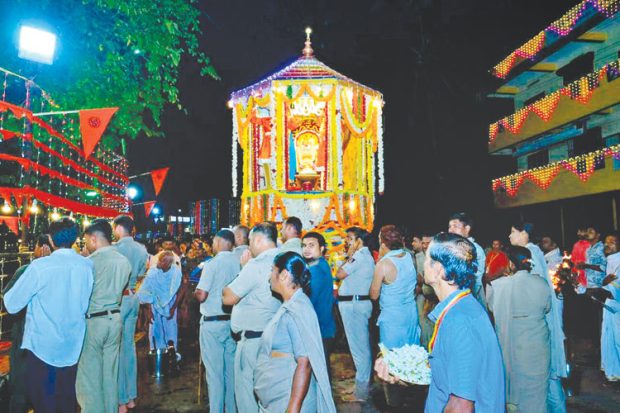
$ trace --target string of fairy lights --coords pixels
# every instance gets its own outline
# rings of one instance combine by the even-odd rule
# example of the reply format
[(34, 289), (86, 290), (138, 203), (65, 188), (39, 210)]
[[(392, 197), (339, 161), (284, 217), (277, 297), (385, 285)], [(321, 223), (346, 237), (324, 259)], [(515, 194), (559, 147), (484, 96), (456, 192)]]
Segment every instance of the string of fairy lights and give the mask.
[[(31, 81), (4, 69), (0, 69), (4, 74), (0, 106), (0, 140), (6, 143), (0, 157), (0, 164), (3, 174), (0, 190), (2, 197), (0, 213), (36, 214), (40, 212), (40, 205), (45, 204), (51, 219), (59, 217), (61, 212), (71, 214), (75, 206), (80, 210), (79, 215), (101, 216), (101, 213), (111, 214), (115, 211), (128, 211), (129, 203), (126, 195), (128, 162), (124, 157), (100, 147), (86, 160), (81, 147), (81, 137), (76, 113), (37, 117), (29, 108), (37, 108), (41, 113), (57, 107), (48, 94)], [(27, 203), (22, 202), (25, 196)], [(20, 102), (15, 104), (9, 101)]]
[(559, 37), (564, 37), (570, 34), (575, 28), (584, 16), (598, 13), (610, 18), (617, 13), (620, 8), (620, 0), (585, 0), (570, 9), (562, 16), (511, 53), (499, 63), (491, 69), (491, 73), (498, 78), (506, 78), (512, 69), (521, 62), (525, 60), (533, 60), (548, 43), (550, 43)]
[(503, 177), (497, 178), (492, 181), (492, 188), (494, 192), (505, 191), (508, 196), (515, 197), (526, 179), (532, 182), (538, 187), (544, 190), (547, 190), (562, 169), (569, 171), (578, 177), (581, 182), (586, 182), (596, 173), (597, 169), (605, 166), (606, 159), (620, 161), (620, 145), (616, 145), (592, 152), (549, 164), (544, 166), (523, 171)]
[(615, 80), (620, 76), (620, 59), (604, 66), (600, 69), (586, 75), (564, 87), (518, 110), (514, 113), (489, 125), (489, 144), (494, 142), (499, 133), (506, 131), (516, 135), (520, 133), (530, 114), (534, 113), (541, 119), (546, 122), (550, 120), (558, 108), (562, 96), (565, 96), (584, 105), (589, 103), (595, 91), (601, 86), (601, 83), (606, 77), (608, 82)]

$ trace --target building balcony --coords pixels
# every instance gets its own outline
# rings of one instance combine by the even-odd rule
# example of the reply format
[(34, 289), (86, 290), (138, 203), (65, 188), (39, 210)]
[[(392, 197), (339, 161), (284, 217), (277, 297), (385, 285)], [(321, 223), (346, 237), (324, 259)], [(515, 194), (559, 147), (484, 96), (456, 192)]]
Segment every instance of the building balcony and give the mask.
[(570, 9), (565, 14), (508, 55), (490, 70), (491, 74), (500, 79), (506, 79), (511, 76), (515, 76), (515, 72), (526, 70), (535, 66), (546, 56), (573, 40), (584, 41), (599, 41), (599, 33), (588, 33), (589, 29), (607, 18), (613, 17), (618, 11), (620, 7), (620, 1), (616, 0), (599, 1), (595, 0), (584, 0)]
[(620, 102), (620, 81), (616, 81), (620, 76), (620, 59), (571, 83), (565, 87), (536, 101), (513, 114), (489, 125), (489, 153), (493, 153), (512, 146), (521, 142), (612, 106)]
[(495, 205), (499, 208), (509, 208), (613, 191), (620, 190), (620, 144), (593, 152), (537, 168), (521, 172), (492, 180), (492, 185)]

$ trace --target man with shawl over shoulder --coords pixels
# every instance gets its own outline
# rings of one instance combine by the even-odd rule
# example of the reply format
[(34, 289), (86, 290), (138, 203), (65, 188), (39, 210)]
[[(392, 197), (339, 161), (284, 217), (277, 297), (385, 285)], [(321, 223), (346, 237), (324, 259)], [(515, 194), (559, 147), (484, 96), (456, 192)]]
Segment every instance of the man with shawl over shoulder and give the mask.
[(152, 322), (152, 341), (155, 349), (165, 349), (170, 340), (177, 350), (177, 337), (178, 333), (176, 315), (176, 309), (174, 305), (177, 293), (181, 284), (182, 273), (180, 267), (175, 264), (175, 256), (172, 251), (165, 250), (158, 254), (157, 266), (149, 269), (142, 285), (137, 295), (140, 302), (151, 305), (153, 321)]

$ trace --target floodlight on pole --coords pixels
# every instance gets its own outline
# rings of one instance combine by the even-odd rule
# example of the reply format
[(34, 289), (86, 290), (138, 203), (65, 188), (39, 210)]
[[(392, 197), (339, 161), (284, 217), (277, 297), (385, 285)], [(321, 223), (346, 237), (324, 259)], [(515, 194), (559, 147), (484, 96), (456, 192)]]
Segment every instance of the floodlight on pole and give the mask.
[(154, 206), (156, 207), (153, 207), (152, 212), (155, 216), (159, 215), (160, 213), (161, 212), (159, 207), (158, 206)]
[(30, 26), (24, 25), (20, 27), (19, 38), (19, 51), (18, 56), (21, 58), (45, 64), (52, 64), (54, 59), (56, 48), (57, 37), (54, 33), (41, 29)]

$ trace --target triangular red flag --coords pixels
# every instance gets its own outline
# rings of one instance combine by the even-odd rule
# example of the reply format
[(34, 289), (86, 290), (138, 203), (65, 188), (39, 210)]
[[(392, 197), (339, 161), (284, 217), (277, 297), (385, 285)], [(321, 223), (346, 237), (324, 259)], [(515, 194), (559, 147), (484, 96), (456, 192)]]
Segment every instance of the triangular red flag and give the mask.
[(149, 217), (156, 203), (156, 201), (148, 201), (143, 204), (145, 211), (146, 218), (147, 217)]
[(156, 196), (158, 195), (162, 188), (163, 184), (166, 179), (168, 172), (170, 168), (166, 167), (167, 168), (156, 169), (158, 170), (153, 170), (151, 173), (152, 180), (155, 191)]
[(91, 109), (79, 111), (80, 123), (80, 130), (82, 137), (82, 144), (86, 159), (89, 158), (109, 123), (111, 118), (118, 109), (118, 107), (113, 108)]

